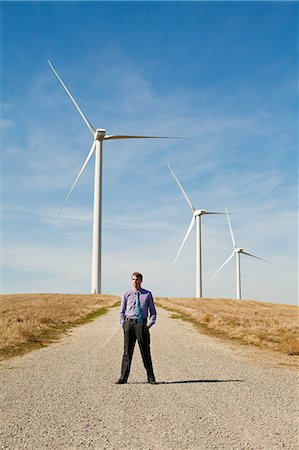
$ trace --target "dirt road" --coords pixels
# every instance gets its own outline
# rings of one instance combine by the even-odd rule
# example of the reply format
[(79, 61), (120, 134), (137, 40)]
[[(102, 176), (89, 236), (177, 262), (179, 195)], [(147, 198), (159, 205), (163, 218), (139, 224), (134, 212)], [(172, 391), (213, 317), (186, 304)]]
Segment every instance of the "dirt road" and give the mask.
[(151, 331), (153, 361), (158, 385), (146, 384), (146, 375), (136, 346), (129, 383), (125, 385), (114, 385), (119, 376), (123, 341), (122, 330), (118, 323), (118, 310), (114, 309), (92, 323), (76, 328), (60, 341), (46, 348), (2, 362), (0, 366), (1, 395), (0, 400), (1, 417), (0, 448), (16, 450), (21, 449), (35, 450), (46, 449), (60, 450), (83, 449), (180, 449), (226, 449), (230, 450), (257, 449), (297, 449), (298, 437), (296, 404), (298, 397), (296, 373), (287, 369), (267, 367), (243, 357), (230, 345), (200, 334), (189, 324), (172, 318), (164, 311), (158, 308), (158, 321)]

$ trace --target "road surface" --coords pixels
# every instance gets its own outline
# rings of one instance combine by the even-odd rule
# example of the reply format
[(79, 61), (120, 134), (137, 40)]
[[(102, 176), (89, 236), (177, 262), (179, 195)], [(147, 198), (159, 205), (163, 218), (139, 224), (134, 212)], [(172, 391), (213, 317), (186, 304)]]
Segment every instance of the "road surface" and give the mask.
[(237, 350), (231, 345), (201, 334), (190, 324), (173, 318), (162, 309), (158, 309), (158, 323), (151, 329), (152, 355), (158, 385), (149, 385), (146, 381), (146, 374), (136, 345), (129, 382), (125, 385), (114, 385), (119, 376), (123, 342), (122, 330), (118, 322), (118, 309), (114, 308), (93, 322), (74, 329), (59, 341), (46, 348), (2, 362), (0, 366), (1, 395), (0, 400), (1, 417), (0, 448), (15, 450), (21, 449), (36, 450), (46, 449), (61, 450), (88, 449), (159, 449), (163, 450), (220, 449), (234, 450), (253, 449), (275, 450), (280, 449), (297, 450), (298, 438), (296, 402), (297, 404), (297, 374), (289, 369), (268, 367), (240, 356), (247, 349)]

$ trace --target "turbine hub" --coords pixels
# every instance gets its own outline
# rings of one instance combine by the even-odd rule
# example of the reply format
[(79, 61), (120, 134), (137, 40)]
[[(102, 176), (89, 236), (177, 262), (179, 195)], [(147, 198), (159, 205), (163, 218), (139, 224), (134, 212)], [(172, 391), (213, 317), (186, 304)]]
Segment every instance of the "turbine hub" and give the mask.
[(100, 141), (104, 139), (106, 132), (106, 130), (104, 129), (97, 128), (95, 132), (94, 137), (95, 140), (100, 140)]

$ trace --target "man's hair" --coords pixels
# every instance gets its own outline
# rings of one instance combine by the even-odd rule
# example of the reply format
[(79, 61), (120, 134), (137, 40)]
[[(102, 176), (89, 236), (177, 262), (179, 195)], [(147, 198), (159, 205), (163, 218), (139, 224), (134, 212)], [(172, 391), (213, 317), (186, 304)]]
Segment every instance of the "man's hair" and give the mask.
[(132, 272), (131, 279), (134, 275), (137, 279), (138, 277), (141, 281), (142, 283), (143, 279), (143, 275), (142, 274), (138, 272), (134, 272), (133, 274)]

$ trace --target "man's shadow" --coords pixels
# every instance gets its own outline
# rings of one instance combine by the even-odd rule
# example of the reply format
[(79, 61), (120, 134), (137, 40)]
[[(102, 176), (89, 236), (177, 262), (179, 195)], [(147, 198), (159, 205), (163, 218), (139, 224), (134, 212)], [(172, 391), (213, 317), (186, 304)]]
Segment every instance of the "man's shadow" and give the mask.
[[(211, 379), (213, 380), (207, 379), (200, 379), (196, 380), (186, 380), (166, 381), (158, 381), (155, 383), (160, 385), (178, 384), (182, 384), (201, 383), (240, 383), (244, 382), (244, 380), (232, 379), (225, 380), (219, 379)], [(149, 384), (146, 382), (133, 382), (129, 384)]]

